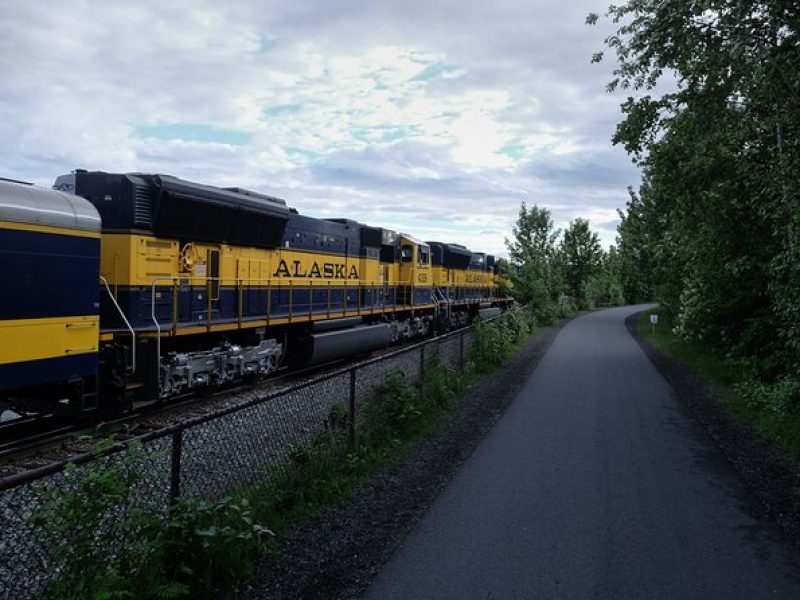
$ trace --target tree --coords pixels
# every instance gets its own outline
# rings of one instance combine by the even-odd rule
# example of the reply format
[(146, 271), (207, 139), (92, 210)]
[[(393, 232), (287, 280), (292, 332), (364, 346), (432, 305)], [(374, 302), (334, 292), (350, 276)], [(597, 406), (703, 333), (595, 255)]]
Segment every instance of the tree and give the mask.
[(617, 241), (618, 263), (618, 270), (621, 292), (625, 302), (635, 303), (653, 300), (653, 273), (655, 262), (653, 241), (659, 238), (658, 233), (650, 231), (651, 224), (658, 221), (651, 218), (649, 208), (642, 197), (629, 188), (630, 198), (626, 206), (626, 212), (618, 211), (620, 218)]
[[(736, 0), (630, 0), (609, 8), (606, 16), (621, 26), (606, 41), (618, 61), (609, 89), (634, 89), (640, 93), (622, 103), (624, 116), (612, 140), (624, 146), (643, 169), (643, 182), (637, 196), (633, 194), (618, 230), (624, 289), (629, 299), (649, 290), (676, 319), (679, 331), (686, 337), (700, 339), (727, 353), (753, 359), (762, 373), (779, 375), (800, 365), (800, 204), (797, 199), (800, 177), (800, 4), (786, 0), (743, 2)], [(657, 94), (657, 84), (666, 73), (670, 75), (669, 93)]]
[(588, 282), (587, 287), (588, 302), (591, 307), (619, 305), (624, 302), (621, 278), (621, 257), (615, 246), (611, 246), (608, 252), (603, 252), (601, 268)]
[(589, 303), (587, 287), (591, 279), (599, 273), (603, 265), (603, 253), (597, 234), (590, 229), (588, 220), (578, 218), (571, 222), (565, 231), (560, 248), (560, 252), (564, 267), (564, 276), (567, 292), (575, 301), (579, 307), (588, 307)]
[(524, 202), (521, 205), (518, 218), (512, 230), (514, 240), (505, 239), (509, 252), (511, 263), (517, 265), (551, 259), (555, 253), (557, 239), (559, 235), (559, 231), (555, 229), (549, 210), (534, 205), (529, 210)]
[(521, 303), (532, 305), (535, 317), (542, 321), (549, 321), (554, 317), (562, 287), (560, 274), (555, 267), (556, 245), (559, 233), (554, 227), (550, 212), (535, 205), (529, 208), (523, 202), (513, 231), (514, 238), (506, 241), (510, 258), (509, 273), (514, 286), (514, 294)]

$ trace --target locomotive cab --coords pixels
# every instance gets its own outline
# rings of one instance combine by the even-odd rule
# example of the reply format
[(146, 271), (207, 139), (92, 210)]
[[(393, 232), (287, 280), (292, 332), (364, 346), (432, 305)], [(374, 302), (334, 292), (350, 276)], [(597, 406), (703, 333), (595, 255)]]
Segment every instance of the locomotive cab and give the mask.
[(400, 248), (401, 267), (400, 268), (400, 281), (412, 285), (431, 285), (431, 250), (429, 245), (406, 235), (402, 235), (400, 239), (401, 243)]
[(403, 293), (404, 303), (412, 306), (417, 304), (426, 305), (431, 303), (433, 297), (432, 290), (433, 278), (431, 262), (431, 249), (429, 245), (403, 233), (400, 237), (400, 282), (403, 287)]

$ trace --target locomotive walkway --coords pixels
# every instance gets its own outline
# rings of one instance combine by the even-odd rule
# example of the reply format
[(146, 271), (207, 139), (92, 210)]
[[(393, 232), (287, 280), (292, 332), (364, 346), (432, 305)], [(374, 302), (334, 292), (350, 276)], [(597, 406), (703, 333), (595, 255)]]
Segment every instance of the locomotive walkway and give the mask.
[(794, 552), (775, 529), (751, 516), (749, 494), (711, 441), (672, 394), (670, 388), (628, 333), (623, 320), (638, 309), (627, 307), (588, 314), (572, 321), (563, 329), (518, 397), (401, 545), (367, 593), (369, 599), (480, 598), (800, 598), (800, 576)]

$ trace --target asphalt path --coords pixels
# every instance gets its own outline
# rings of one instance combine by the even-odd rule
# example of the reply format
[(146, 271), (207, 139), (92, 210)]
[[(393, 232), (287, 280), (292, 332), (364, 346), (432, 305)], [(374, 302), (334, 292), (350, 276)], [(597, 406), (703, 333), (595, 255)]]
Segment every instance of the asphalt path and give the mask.
[(693, 420), (625, 328), (624, 319), (638, 308), (624, 307), (586, 314), (570, 322), (561, 332), (511, 406), (396, 551), (365, 595), (373, 599), (484, 598), (800, 598), (800, 576), (796, 554), (773, 525), (759, 521), (747, 490), (698, 424)]

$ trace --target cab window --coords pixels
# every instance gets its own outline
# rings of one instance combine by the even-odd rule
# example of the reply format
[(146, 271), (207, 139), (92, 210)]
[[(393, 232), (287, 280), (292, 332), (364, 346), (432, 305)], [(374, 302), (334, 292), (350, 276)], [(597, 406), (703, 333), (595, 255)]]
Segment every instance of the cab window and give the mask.
[(430, 252), (429, 248), (419, 247), (418, 256), (418, 260), (419, 264), (424, 265), (428, 265), (429, 263)]
[(409, 245), (403, 245), (401, 248), (401, 261), (405, 263), (406, 262), (411, 262), (413, 259), (413, 246)]

